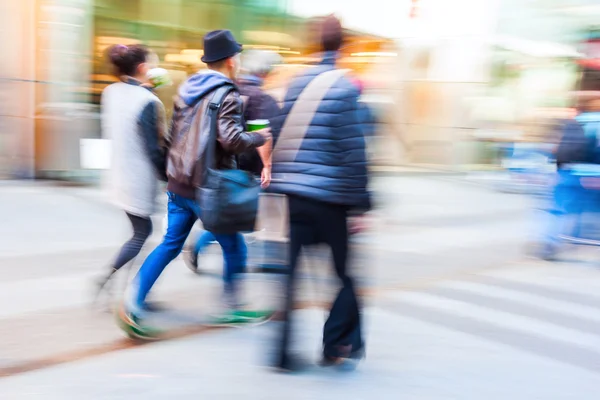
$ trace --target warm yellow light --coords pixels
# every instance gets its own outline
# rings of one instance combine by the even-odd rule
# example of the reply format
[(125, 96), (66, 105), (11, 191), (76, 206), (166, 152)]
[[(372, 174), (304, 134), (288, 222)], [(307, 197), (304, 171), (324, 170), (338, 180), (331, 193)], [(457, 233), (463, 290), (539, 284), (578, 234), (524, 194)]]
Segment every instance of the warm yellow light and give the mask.
[(391, 52), (390, 52), (360, 52), (356, 53), (352, 53), (351, 56), (356, 57), (395, 57), (399, 54)]
[(320, 61), (320, 59), (315, 57), (304, 57), (300, 56), (302, 57), (290, 57), (286, 59), (286, 63), (304, 63), (302, 64), (312, 63)]
[(204, 53), (205, 52), (201, 49), (185, 49), (181, 51), (181, 54), (185, 55), (189, 55), (202, 56)]
[(297, 39), (288, 34), (284, 33), (268, 31), (244, 31), (243, 34), (245, 40), (253, 42), (270, 43), (274, 45), (278, 45), (285, 44), (289, 46), (293, 46), (297, 41)]
[(244, 48), (250, 49), (265, 50), (289, 50), (289, 48), (282, 48), (278, 46), (270, 45), (244, 45)]
[(128, 45), (139, 44), (140, 42), (139, 40), (128, 38), (121, 37), (104, 36), (100, 36), (96, 37), (96, 39), (97, 44), (103, 44), (107, 45), (118, 44)]
[(167, 54), (165, 57), (165, 62), (175, 63), (194, 64), (201, 64), (201, 61), (198, 55), (199, 54)]

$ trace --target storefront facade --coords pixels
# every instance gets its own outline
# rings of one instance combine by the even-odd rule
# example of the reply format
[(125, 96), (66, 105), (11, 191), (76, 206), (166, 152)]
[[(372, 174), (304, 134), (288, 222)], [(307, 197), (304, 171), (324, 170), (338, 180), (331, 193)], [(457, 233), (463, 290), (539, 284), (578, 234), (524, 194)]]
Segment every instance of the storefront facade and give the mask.
[[(173, 70), (180, 79), (203, 67), (199, 60), (203, 36), (209, 30), (223, 28), (231, 29), (244, 44), (261, 44), (270, 39), (270, 45), (290, 49), (301, 44), (297, 39), (303, 21), (287, 14), (287, 1), (283, 0), (74, 0), (0, 0), (0, 31), (5, 39), (5, 53), (0, 61), (0, 177), (23, 177), (76, 178), (80, 173), (80, 139), (100, 137), (99, 110), (99, 96), (102, 89), (114, 79), (108, 75), (104, 52), (111, 44), (143, 42), (159, 54), (161, 65)], [(173, 93), (164, 92), (160, 96), (169, 101)]]

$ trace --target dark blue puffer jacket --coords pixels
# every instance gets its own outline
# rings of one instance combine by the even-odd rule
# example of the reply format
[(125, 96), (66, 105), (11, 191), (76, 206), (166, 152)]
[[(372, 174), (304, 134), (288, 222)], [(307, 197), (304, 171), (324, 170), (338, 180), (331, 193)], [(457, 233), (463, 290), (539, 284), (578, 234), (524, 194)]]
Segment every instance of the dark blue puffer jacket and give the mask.
[[(368, 180), (365, 144), (365, 134), (366, 128), (358, 105), (359, 89), (346, 77), (342, 77), (331, 87), (319, 105), (294, 162), (286, 162), (274, 163), (272, 171), (273, 181), (271, 185), (271, 191), (329, 203), (349, 206), (353, 210), (364, 211), (370, 209), (370, 197), (367, 188)], [(282, 126), (296, 100), (302, 91), (317, 75), (334, 68), (336, 53), (325, 53), (321, 63), (293, 80), (288, 89), (277, 125)], [(285, 146), (284, 132), (276, 146)]]

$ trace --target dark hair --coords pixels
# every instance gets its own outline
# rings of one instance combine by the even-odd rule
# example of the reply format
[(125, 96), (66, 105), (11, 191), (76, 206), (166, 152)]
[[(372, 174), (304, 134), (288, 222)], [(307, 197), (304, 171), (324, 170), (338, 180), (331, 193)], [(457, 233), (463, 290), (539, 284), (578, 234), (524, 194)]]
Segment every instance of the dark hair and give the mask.
[(321, 44), (324, 51), (338, 51), (342, 47), (343, 41), (343, 29), (340, 20), (333, 15), (328, 15), (323, 21), (321, 25)]
[(118, 76), (125, 75), (132, 76), (136, 74), (136, 71), (139, 65), (147, 61), (150, 51), (146, 46), (137, 44), (129, 46), (121, 45), (115, 45), (110, 48), (108, 53), (108, 57), (111, 63), (114, 67), (114, 73)]
[(227, 61), (230, 57), (221, 60), (209, 63), (207, 63), (207, 66), (209, 69), (218, 70), (222, 69), (225, 65)]

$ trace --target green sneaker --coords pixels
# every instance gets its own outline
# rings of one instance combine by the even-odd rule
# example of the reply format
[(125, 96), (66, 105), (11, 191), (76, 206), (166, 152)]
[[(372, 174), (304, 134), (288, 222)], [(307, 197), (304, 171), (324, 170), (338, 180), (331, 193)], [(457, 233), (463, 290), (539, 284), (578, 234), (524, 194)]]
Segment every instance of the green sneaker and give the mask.
[(155, 329), (142, 326), (140, 318), (127, 311), (123, 305), (117, 309), (116, 317), (118, 326), (123, 330), (128, 337), (132, 339), (143, 340), (155, 340), (161, 332)]
[(251, 320), (268, 320), (276, 312), (272, 310), (236, 310), (232, 312), (239, 317), (247, 318)]
[(221, 315), (213, 317), (211, 322), (216, 325), (241, 325), (262, 323), (268, 320), (275, 312), (271, 310), (233, 310)]

